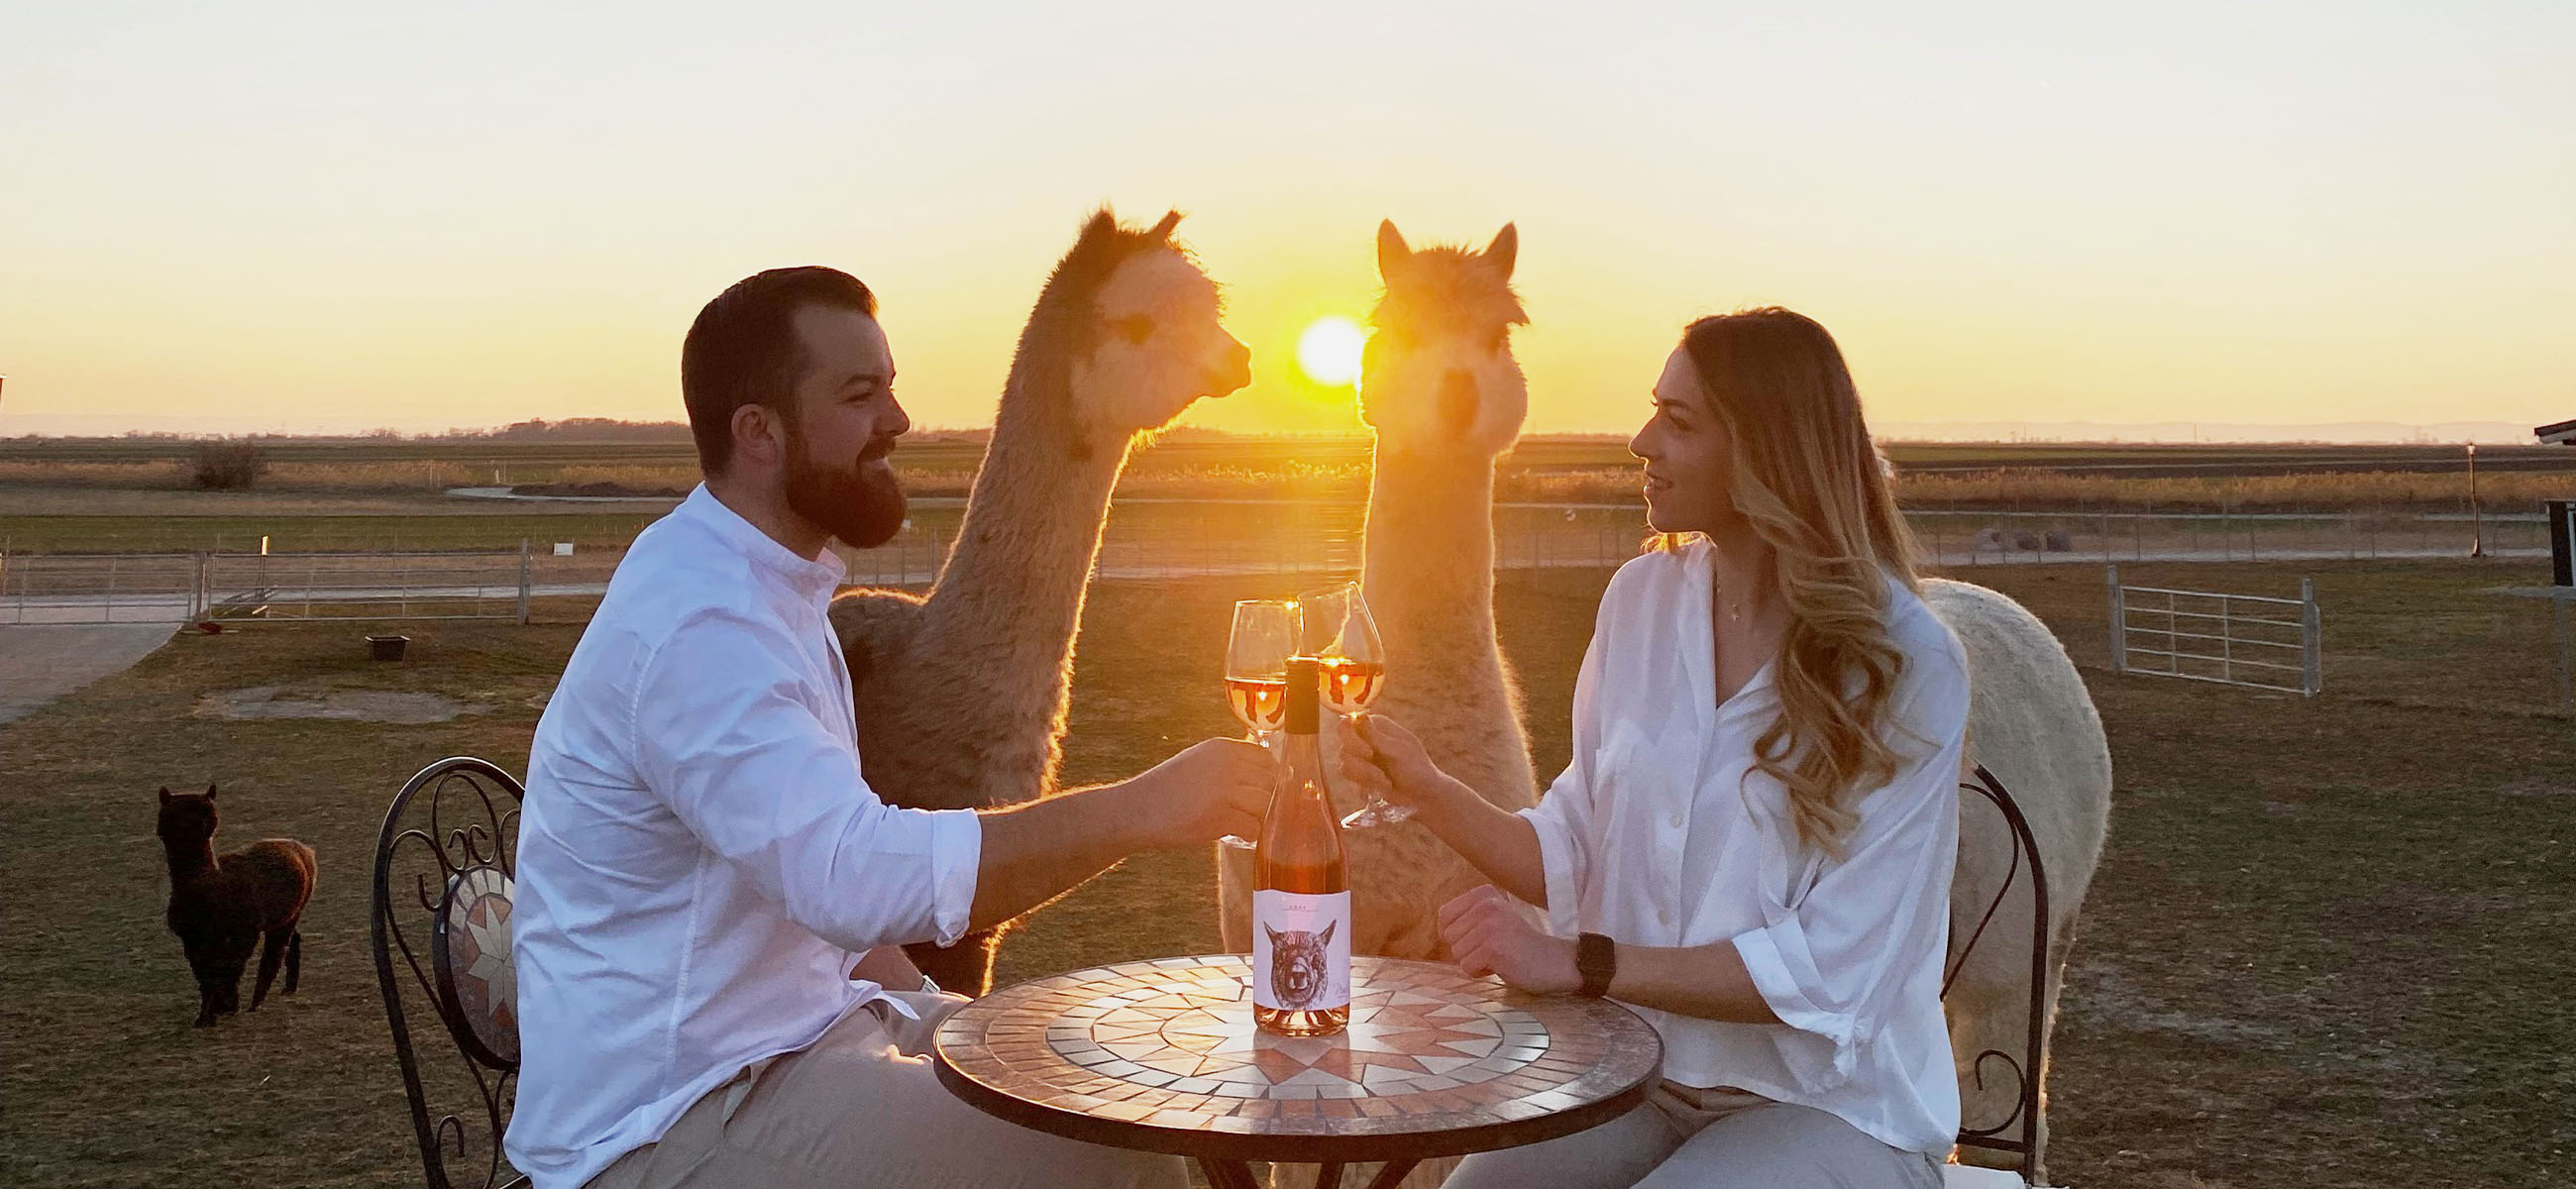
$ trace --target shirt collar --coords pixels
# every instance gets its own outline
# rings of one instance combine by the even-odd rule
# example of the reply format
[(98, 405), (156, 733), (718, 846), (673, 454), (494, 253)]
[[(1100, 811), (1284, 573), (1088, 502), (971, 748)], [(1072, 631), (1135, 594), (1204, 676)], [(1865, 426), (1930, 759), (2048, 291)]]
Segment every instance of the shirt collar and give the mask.
[(799, 556), (727, 506), (701, 482), (673, 513), (705, 528), (736, 553), (751, 561), (757, 569), (777, 577), (799, 596), (815, 603), (827, 602), (847, 577), (847, 564), (828, 546), (818, 561)]
[[(1684, 652), (1696, 693), (1694, 698), (1703, 732), (1713, 729), (1721, 712), (1716, 700), (1714, 623), (1712, 619), (1713, 545), (1704, 539), (1692, 541), (1684, 550), (1685, 597), (1682, 604), (1688, 611), (1682, 628)], [(1776, 695), (1773, 688), (1776, 659), (1766, 661), (1724, 707), (1729, 715), (1758, 708)], [(1888, 607), (1891, 618), (1904, 601), (1917, 598), (1893, 572), (1880, 571), (1888, 589)]]
[[(1684, 596), (1679, 605), (1685, 611), (1680, 625), (1681, 643), (1693, 691), (1692, 699), (1703, 738), (1716, 727), (1721, 710), (1716, 700), (1715, 643), (1713, 619), (1713, 545), (1703, 539), (1690, 542), (1683, 550)], [(1728, 715), (1744, 713), (1766, 698), (1773, 679), (1773, 664), (1766, 661), (1723, 708)]]

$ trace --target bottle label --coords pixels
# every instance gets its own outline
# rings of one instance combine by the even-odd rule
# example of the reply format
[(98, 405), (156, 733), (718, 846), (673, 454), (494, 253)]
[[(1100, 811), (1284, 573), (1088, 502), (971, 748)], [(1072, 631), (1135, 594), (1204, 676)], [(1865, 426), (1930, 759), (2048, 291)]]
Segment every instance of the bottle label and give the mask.
[(1350, 893), (1306, 894), (1257, 889), (1253, 899), (1252, 999), (1261, 1007), (1291, 1011), (1328, 1009), (1347, 1006), (1351, 999), (1350, 966), (1351, 958)]

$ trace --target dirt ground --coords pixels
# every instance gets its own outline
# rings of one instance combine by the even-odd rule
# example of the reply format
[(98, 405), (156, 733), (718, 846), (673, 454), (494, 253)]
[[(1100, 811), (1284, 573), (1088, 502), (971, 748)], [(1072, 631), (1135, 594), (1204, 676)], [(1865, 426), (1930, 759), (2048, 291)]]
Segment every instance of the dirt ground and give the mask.
[[(2553, 714), (2541, 608), (2485, 590), (2543, 580), (2534, 562), (2123, 567), (2131, 581), (2279, 595), (2313, 573), (2326, 614), (2326, 692), (2311, 700), (2107, 673), (2099, 570), (2000, 566), (1965, 576), (2006, 589), (2049, 619), (2084, 669), (2109, 729), (2118, 776), (2112, 838), (2079, 927), (2052, 1078), (2055, 1180), (2078, 1186), (2562, 1185), (2576, 1181), (2575, 924), (2576, 724)], [(406, 777), (436, 757), (474, 753), (523, 771), (529, 731), (579, 631), (580, 605), (553, 605), (535, 626), (411, 624), (413, 660), (370, 664), (358, 625), (279, 625), (175, 640), (137, 665), (0, 729), (0, 1183), (87, 1186), (242, 1184), (391, 1187), (420, 1181), (367, 948), (365, 873), (383, 805)], [(167, 884), (152, 836), (153, 789), (223, 784), (223, 847), (283, 834), (311, 841), (322, 858), (301, 995), (210, 1030), (193, 1030), (190, 976), (159, 918)], [(1066, 775), (1092, 781), (1133, 773), (1194, 738), (1232, 730), (1214, 685), (1229, 600), (1275, 593), (1254, 580), (1208, 579), (1096, 587), (1081, 646)], [(1004, 950), (1004, 980), (1132, 957), (1207, 951), (1217, 944), (1206, 856), (1142, 855), (1033, 917)], [(1544, 774), (1564, 763), (1569, 692), (1604, 571), (1509, 574), (1499, 610)], [(428, 693), (480, 711), (402, 725), (310, 717), (229, 718), (205, 708), (257, 690)]]

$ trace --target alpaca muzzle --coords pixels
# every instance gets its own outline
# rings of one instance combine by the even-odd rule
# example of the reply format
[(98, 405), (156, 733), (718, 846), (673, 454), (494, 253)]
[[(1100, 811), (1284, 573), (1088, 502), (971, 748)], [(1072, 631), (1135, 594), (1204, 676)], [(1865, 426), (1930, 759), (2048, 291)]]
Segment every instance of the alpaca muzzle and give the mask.
[(1210, 372), (1210, 389), (1208, 395), (1223, 396), (1247, 387), (1251, 381), (1250, 368), (1250, 351), (1244, 344), (1229, 337), (1229, 344), (1218, 363)]

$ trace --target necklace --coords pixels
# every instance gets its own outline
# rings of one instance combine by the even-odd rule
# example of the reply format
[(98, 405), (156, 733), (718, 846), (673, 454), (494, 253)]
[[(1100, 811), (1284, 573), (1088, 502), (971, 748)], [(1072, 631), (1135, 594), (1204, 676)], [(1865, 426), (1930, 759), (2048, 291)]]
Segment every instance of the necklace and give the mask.
[(1729, 607), (1722, 588), (1713, 586), (1712, 591), (1713, 597), (1719, 608), (1725, 615), (1730, 624), (1741, 624), (1743, 619), (1743, 608), (1741, 602)]

